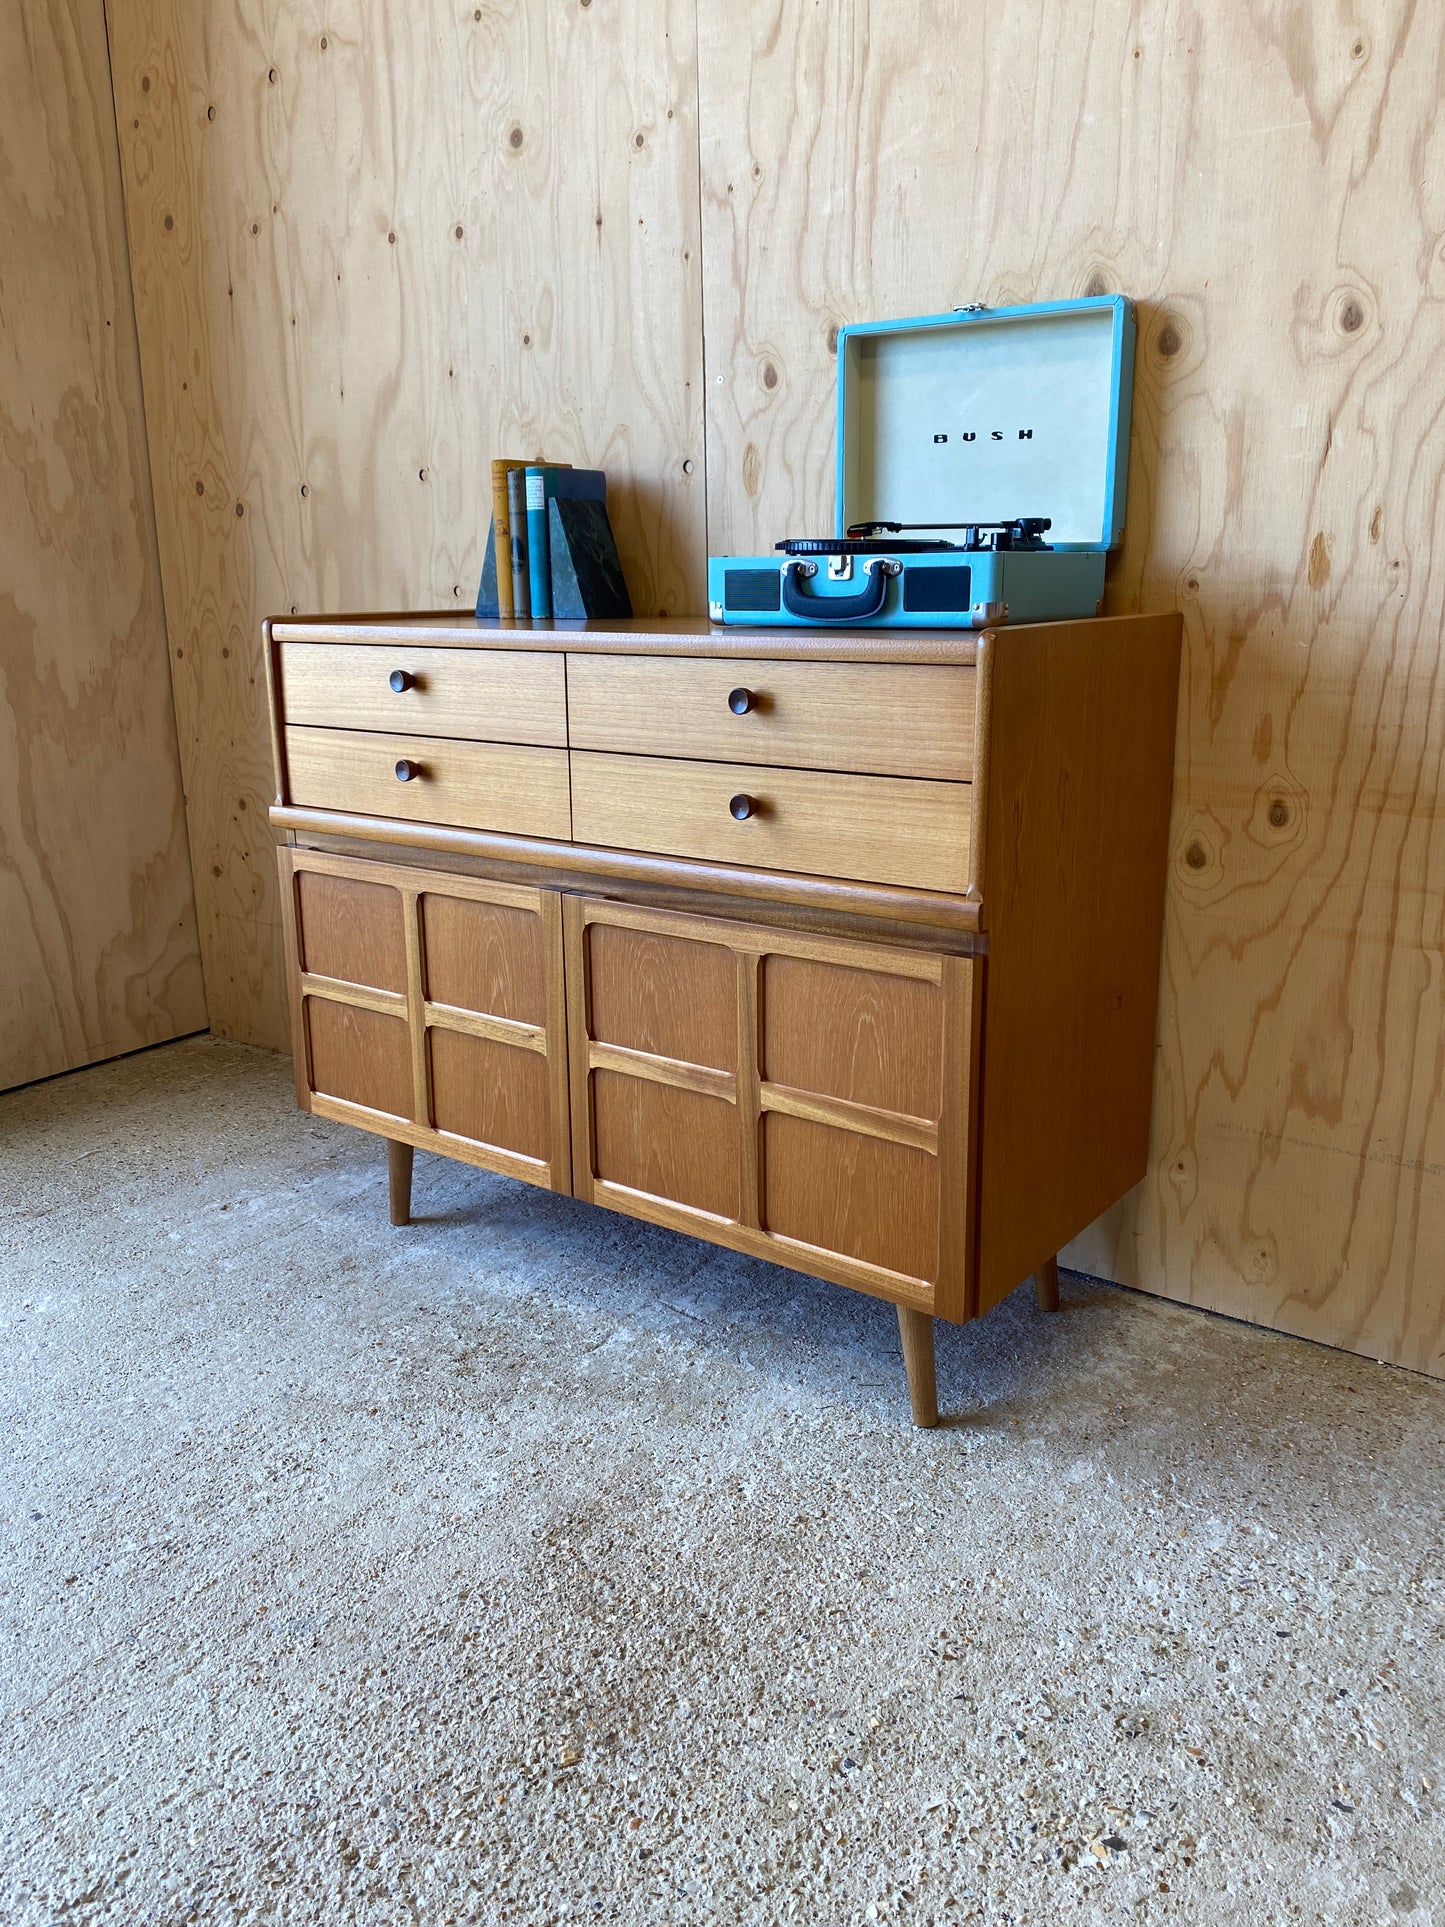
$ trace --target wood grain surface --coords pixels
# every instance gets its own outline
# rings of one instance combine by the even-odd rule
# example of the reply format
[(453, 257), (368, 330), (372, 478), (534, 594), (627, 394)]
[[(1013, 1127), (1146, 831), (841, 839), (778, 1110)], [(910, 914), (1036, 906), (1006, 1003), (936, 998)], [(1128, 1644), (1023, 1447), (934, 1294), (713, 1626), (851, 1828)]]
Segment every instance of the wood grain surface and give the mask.
[(846, 321), (1117, 290), (1139, 301), (1140, 335), (1126, 544), (1111, 574), (1111, 609), (1185, 610), (1186, 628), (1150, 1176), (1065, 1261), (1159, 1292), (1434, 1372), (1445, 1373), (1445, 929), (1445, 680), (1439, 675), (1445, 623), (1445, 426), (1438, 376), (1445, 359), (1445, 45), (1439, 7), (1375, 0), (1353, 9), (1244, 5), (1180, 13), (1157, 0), (1028, 1), (978, 14), (954, 0), (916, 10), (864, 0), (842, 11), (788, 0), (746, 9), (699, 0), (710, 548), (746, 554), (787, 531), (832, 525), (834, 328)]
[[(773, 660), (742, 664), (728, 658), (618, 657), (575, 653), (567, 656), (567, 736), (573, 748), (792, 767), (967, 781), (974, 773), (975, 672), (972, 668)], [(735, 714), (729, 700), (742, 689), (747, 705)]]
[[(968, 881), (971, 784), (574, 751), (570, 753), (573, 832), (579, 842), (722, 863), (750, 864), (826, 877), (963, 892)], [(731, 815), (731, 800), (741, 793), (752, 799), (753, 813), (740, 820)]]
[[(523, 836), (566, 839), (571, 826), (567, 751), (522, 745), (305, 727), (284, 732), (291, 800), (294, 804)], [(399, 780), (396, 770), (405, 765), (414, 771), (408, 781)]]
[(205, 1027), (206, 1018), (168, 672), (102, 0), (0, 0), (0, 1089)]
[[(534, 652), (285, 643), (279, 644), (280, 695), (288, 723), (563, 747), (568, 741), (565, 657)], [(406, 680), (400, 692), (391, 687), (390, 676), (399, 671)]]
[[(972, 1132), (970, 1064), (977, 1042), (972, 965), (952, 958), (568, 895), (563, 899), (575, 1195), (584, 1199), (957, 1320), (972, 1315)], [(904, 1050), (902, 1077), (879, 1078), (879, 1032), (891, 1046), (917, 1022), (923, 1030)], [(789, 1069), (799, 1088), (763, 1076), (763, 1064)], [(832, 1033), (820, 1048), (812, 1036), (822, 1023)]]
[(286, 1037), (274, 867), (264, 814), (269, 792), (260, 620), (295, 608), (469, 608), (475, 599), (490, 511), (489, 457), (505, 450), (603, 466), (633, 603), (644, 613), (701, 609), (705, 596), (694, 10), (682, 0), (613, 0), (590, 6), (451, 7), (438, 0), (384, 0), (369, 9), (242, 0), (219, 9), (191, 0), (111, 0), (112, 54), (171, 643), (213, 1023), (223, 1033), (280, 1046)]

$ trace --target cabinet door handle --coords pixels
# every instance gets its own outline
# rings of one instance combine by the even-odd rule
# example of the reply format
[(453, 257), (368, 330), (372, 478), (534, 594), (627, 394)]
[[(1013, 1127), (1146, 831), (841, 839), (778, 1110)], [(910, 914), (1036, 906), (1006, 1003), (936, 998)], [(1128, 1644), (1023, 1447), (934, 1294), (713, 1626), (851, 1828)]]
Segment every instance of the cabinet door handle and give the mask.
[(729, 807), (731, 816), (738, 821), (748, 820), (755, 812), (756, 806), (755, 799), (746, 793), (740, 793), (730, 798)]
[(395, 774), (398, 781), (404, 783), (421, 779), (424, 774), (422, 765), (412, 760), (403, 758), (397, 761), (395, 765)]
[(389, 678), (389, 686), (394, 693), (402, 693), (414, 686), (415, 678), (411, 672), (398, 668), (391, 672)]
[(730, 692), (727, 700), (729, 709), (734, 715), (741, 716), (749, 712), (754, 706), (754, 692), (744, 687), (737, 687)]

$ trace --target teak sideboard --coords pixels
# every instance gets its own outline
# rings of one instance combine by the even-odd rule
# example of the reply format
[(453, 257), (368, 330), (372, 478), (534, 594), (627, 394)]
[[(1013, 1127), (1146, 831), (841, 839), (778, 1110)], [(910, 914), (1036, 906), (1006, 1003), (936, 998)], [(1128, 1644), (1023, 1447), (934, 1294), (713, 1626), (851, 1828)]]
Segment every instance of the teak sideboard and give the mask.
[(1056, 1253), (1146, 1171), (1181, 625), (1174, 614), (955, 632), (742, 632), (685, 620), (547, 625), (431, 615), (277, 620), (266, 625), (285, 938), (298, 1104), (388, 1139), (393, 1223), (409, 1222), (413, 1148), (419, 1146), (883, 1297), (896, 1303), (915, 1421), (936, 1423), (932, 1320), (975, 1318), (1031, 1276), (1045, 1305), (1057, 1305)]

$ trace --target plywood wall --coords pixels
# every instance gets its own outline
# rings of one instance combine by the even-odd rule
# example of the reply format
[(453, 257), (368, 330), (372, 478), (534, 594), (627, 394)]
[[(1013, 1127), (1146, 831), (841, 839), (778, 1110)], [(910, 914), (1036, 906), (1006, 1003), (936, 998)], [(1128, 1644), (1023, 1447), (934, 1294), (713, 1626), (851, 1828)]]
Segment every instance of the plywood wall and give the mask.
[(102, 0), (0, 0), (0, 1089), (206, 1026), (172, 708), (128, 274)]
[(744, 550), (832, 516), (832, 329), (848, 319), (1120, 289), (1142, 305), (1127, 543), (1112, 580), (1115, 609), (1183, 607), (1187, 629), (1151, 1178), (1070, 1254), (1076, 1263), (1123, 1281), (1436, 1372), (1445, 1372), (1445, 796), (1445, 416), (1440, 399), (1445, 356), (1445, 37), (1439, 8), (1375, 0), (1348, 9), (1254, 4), (1198, 9), (1148, 0), (976, 7), (792, 1), (746, 10), (701, 0), (700, 63), (711, 542)]
[(1112, 576), (1113, 607), (1186, 610), (1186, 645), (1152, 1176), (1071, 1255), (1109, 1276), (1435, 1371), (1445, 1371), (1445, 1125), (1441, 1105), (1445, 545), (1439, 369), (1445, 365), (1445, 132), (1440, 9), (1373, 0), (1343, 10), (1246, 3), (1206, 10), (1147, 0), (811, 4), (813, 0), (508, 0), (508, 4), (111, 0), (113, 51), (172, 640), (213, 1014), (229, 1033), (282, 1044), (258, 633), (263, 615), (292, 606), (460, 606), (472, 599), (486, 524), (486, 458), (504, 448), (604, 463), (627, 484), (622, 534), (639, 608), (701, 608), (705, 552), (748, 548), (833, 518), (833, 330), (846, 320), (1117, 289), (1139, 300), (1141, 332), (1127, 544)]
[(259, 622), (286, 609), (467, 607), (474, 603), (490, 511), (490, 457), (537, 453), (608, 468), (624, 561), (640, 609), (700, 607), (705, 559), (694, 23), (691, 0), (572, 0), (572, 4), (462, 5), (446, 0), (306, 0), (281, 8), (265, 0), (111, 0), (112, 52), (180, 728), (212, 1023), (224, 1034), (282, 1046), (284, 1018)]

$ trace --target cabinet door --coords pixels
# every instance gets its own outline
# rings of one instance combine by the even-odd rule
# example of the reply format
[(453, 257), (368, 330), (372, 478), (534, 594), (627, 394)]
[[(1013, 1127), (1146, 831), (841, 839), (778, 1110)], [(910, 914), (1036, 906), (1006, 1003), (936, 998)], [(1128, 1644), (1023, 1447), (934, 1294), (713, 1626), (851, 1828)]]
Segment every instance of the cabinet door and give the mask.
[(281, 861), (298, 1103), (322, 1115), (558, 1190), (571, 1188), (560, 901), (555, 893), (302, 850), (282, 850)]
[(974, 969), (971, 960), (568, 897), (565, 912), (575, 1191), (591, 1201), (956, 1319), (970, 1315), (972, 1194), (970, 1143), (976, 1056)]

